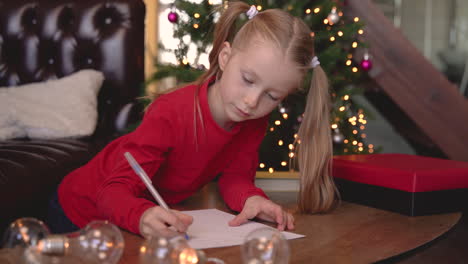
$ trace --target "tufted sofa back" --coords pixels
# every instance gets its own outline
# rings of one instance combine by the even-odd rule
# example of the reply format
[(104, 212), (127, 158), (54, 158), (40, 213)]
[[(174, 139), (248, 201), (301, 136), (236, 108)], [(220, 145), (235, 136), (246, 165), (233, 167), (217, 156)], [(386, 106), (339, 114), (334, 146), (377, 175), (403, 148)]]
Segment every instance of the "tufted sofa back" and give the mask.
[(144, 79), (144, 21), (145, 11), (143, 2), (139, 0), (77, 0), (73, 1), (63, 0), (0, 0), (0, 87), (17, 85), (59, 78), (85, 68), (91, 68), (102, 72), (105, 76), (105, 81), (99, 95), (98, 102), (99, 119), (95, 135), (109, 135), (115, 131), (114, 120), (123, 106), (138, 96)]

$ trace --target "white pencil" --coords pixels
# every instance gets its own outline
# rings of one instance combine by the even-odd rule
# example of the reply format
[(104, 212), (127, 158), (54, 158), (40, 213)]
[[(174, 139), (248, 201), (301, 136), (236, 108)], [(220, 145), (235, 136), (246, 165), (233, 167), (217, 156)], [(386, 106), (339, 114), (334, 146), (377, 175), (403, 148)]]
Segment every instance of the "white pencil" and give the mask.
[[(135, 172), (141, 179), (144, 183), (152, 195), (158, 203), (161, 206), (168, 211), (170, 211), (170, 209), (163, 199), (154, 187), (151, 180), (143, 169), (129, 152), (125, 152), (124, 155), (127, 160)], [(185, 235), (186, 239), (190, 239), (186, 233)]]

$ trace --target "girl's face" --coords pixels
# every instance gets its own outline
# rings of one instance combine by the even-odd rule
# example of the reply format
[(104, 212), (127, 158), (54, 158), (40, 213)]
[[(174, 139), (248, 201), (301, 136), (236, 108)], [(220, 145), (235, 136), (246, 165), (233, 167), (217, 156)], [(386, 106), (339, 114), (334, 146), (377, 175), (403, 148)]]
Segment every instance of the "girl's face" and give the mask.
[(303, 76), (296, 66), (271, 43), (260, 39), (254, 39), (242, 50), (230, 48), (229, 43), (225, 42), (219, 57), (219, 61), (220, 67), (223, 72), (222, 77), (210, 88), (209, 95), (209, 99), (210, 108), (214, 118), (219, 125), (227, 129), (235, 123), (251, 119), (257, 119), (263, 117), (271, 112), (288, 94), (297, 89)]

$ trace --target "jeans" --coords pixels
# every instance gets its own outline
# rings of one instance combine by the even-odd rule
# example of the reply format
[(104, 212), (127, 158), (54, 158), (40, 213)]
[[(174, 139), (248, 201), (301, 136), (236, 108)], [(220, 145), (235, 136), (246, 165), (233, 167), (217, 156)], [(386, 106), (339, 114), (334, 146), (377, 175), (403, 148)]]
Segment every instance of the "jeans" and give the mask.
[(49, 201), (46, 223), (50, 229), (51, 232), (55, 234), (60, 234), (72, 232), (79, 230), (79, 228), (68, 219), (63, 210), (58, 200), (58, 195), (56, 190)]

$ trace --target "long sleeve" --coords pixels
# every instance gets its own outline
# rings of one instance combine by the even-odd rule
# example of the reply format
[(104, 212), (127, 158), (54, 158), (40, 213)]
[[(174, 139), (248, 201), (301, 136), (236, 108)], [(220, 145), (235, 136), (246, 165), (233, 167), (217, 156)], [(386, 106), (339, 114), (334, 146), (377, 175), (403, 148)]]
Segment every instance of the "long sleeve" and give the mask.
[(265, 193), (261, 189), (256, 187), (254, 183), (258, 161), (258, 151), (264, 136), (268, 122), (268, 116), (258, 120), (253, 120), (239, 136), (243, 137), (243, 144), (239, 146), (230, 163), (223, 171), (219, 180), (218, 184), (221, 195), (226, 203), (232, 210), (241, 211), (247, 198), (256, 195), (262, 196), (268, 199)]
[(136, 131), (129, 135), (126, 141), (119, 146), (118, 155), (113, 156), (114, 160), (107, 160), (101, 161), (111, 164), (105, 171), (109, 174), (97, 189), (97, 209), (103, 216), (119, 226), (132, 232), (139, 234), (139, 224), (140, 218), (144, 211), (156, 205), (148, 199), (146, 187), (142, 181), (134, 172), (123, 155), (128, 150), (150, 177), (154, 176), (166, 158), (172, 147), (174, 137), (171, 114), (167, 111), (163, 101), (158, 101), (157, 104), (152, 106), (145, 116), (143, 121)]

